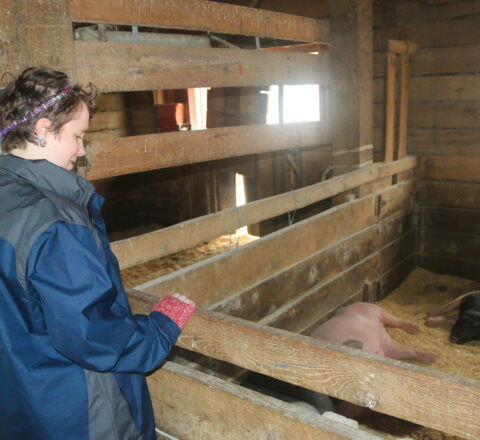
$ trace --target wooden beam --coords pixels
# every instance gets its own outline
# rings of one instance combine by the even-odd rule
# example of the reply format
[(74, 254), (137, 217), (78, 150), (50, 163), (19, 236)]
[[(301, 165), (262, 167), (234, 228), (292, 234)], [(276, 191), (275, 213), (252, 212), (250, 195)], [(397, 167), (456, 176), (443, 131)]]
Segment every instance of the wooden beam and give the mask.
[[(409, 77), (409, 102), (436, 101), (469, 101), (480, 100), (480, 75), (474, 74), (469, 75), (450, 75), (417, 77)], [(384, 91), (383, 78), (377, 78), (374, 82), (374, 103), (383, 103), (384, 99)]]
[(398, 153), (397, 158), (400, 159), (406, 156), (407, 146), (407, 132), (408, 110), (408, 100), (409, 78), (409, 68), (410, 60), (408, 54), (400, 54), (400, 77), (399, 81), (400, 85), (399, 123), (398, 130)]
[(240, 227), (250, 225), (309, 205), (372, 181), (413, 169), (419, 160), (415, 157), (408, 157), (404, 159), (388, 164), (377, 164), (366, 169), (360, 170), (290, 192), (270, 197), (216, 213), (200, 217), (149, 233), (112, 243), (112, 249), (119, 261), (121, 270), (130, 267), (185, 249), (223, 234), (231, 233)]
[(395, 289), (407, 278), (411, 271), (415, 269), (417, 258), (417, 252), (411, 254), (399, 262), (384, 273), (379, 274), (378, 279), (378, 290), (376, 296), (376, 301), (383, 299)]
[[(395, 27), (387, 27), (380, 29), (376, 29), (374, 33), (374, 50), (377, 51), (383, 50), (384, 39), (406, 40), (414, 42), (418, 44), (424, 48), (433, 46), (437, 47), (456, 46), (476, 44), (480, 44), (480, 35), (476, 30), (480, 28), (480, 17), (478, 13), (475, 15), (463, 15), (454, 19), (448, 18), (428, 23), (422, 22), (413, 23)], [(473, 14), (473, 10), (469, 13)]]
[(354, 295), (358, 302), (358, 292), (362, 292), (364, 285), (368, 282), (372, 282), (376, 277), (376, 271), (379, 261), (379, 254), (375, 252), (327, 281), (319, 283), (303, 294), (299, 295), (293, 300), (258, 322), (259, 324), (291, 331), (295, 333), (302, 333), (315, 327), (325, 315), (344, 303)]
[(153, 2), (149, 0), (133, 0), (128, 2), (103, 0), (71, 0), (72, 16), (73, 21), (84, 23), (105, 23), (203, 31), (239, 35), (247, 35), (297, 41), (306, 41), (328, 42), (329, 36), (329, 20), (320, 20), (264, 10), (204, 0), (184, 0), (180, 1), (158, 0)]
[(289, 53), (236, 49), (179, 47), (129, 44), (105, 42), (88, 42), (76, 41), (74, 47), (79, 79), (83, 83), (91, 82), (97, 85), (102, 92), (179, 89), (197, 87), (233, 87), (264, 86), (274, 84), (308, 84), (313, 83), (328, 84), (328, 75), (329, 55), (325, 53), (317, 55), (305, 53)]
[(385, 155), (384, 162), (392, 162), (394, 158), (394, 146), (395, 124), (395, 93), (396, 71), (396, 67), (397, 57), (395, 53), (389, 52), (386, 55), (387, 74), (386, 84), (385, 125)]
[(390, 40), (386, 40), (384, 50), (390, 52), (394, 53), (399, 54), (413, 55), (419, 52), (420, 47), (417, 43), (406, 41)]
[(189, 296), (204, 307), (217, 302), (247, 287), (300, 260), (373, 223), (375, 215), (375, 196), (368, 196), (329, 210), (275, 232), (234, 250), (218, 255), (137, 287), (141, 290), (161, 296), (168, 292), (188, 292)]
[[(480, 383), (474, 380), (446, 374), (404, 362), (360, 352), (352, 348), (328, 344), (319, 340), (268, 327), (198, 308), (190, 320), (177, 341), (178, 346), (301, 386), (363, 406), (368, 406), (377, 411), (468, 439), (474, 439), (480, 437)], [(130, 301), (135, 313), (149, 314), (158, 297), (127, 288)]]
[(72, 79), (76, 77), (75, 61), (73, 47), (72, 26), (70, 12), (70, 0), (47, 0), (40, 2), (32, 2), (28, 0), (0, 0), (1, 51), (0, 62), (0, 87), (4, 85), (22, 72), (25, 68), (37, 65), (45, 65), (66, 72)]
[(443, 156), (423, 156), (420, 160), (420, 164), (418, 170), (418, 174), (422, 179), (443, 180), (469, 182), (473, 182), (480, 183), (480, 174), (478, 170), (480, 169), (480, 157)]
[(422, 232), (421, 246), (419, 252), (428, 255), (440, 255), (447, 258), (455, 258), (463, 260), (480, 261), (480, 255), (479, 251), (480, 245), (480, 234), (468, 234), (462, 231), (452, 231), (424, 228)]
[(161, 429), (178, 438), (201, 440), (214, 439), (243, 440), (247, 438), (259, 440), (269, 440), (273, 431), (278, 438), (301, 438), (305, 440), (329, 440), (333, 439), (366, 440), (381, 440), (375, 435), (358, 429), (356, 422), (338, 416), (333, 418), (327, 414), (321, 415), (309, 411), (305, 411), (293, 405), (211, 376), (168, 361), (163, 367), (148, 377), (148, 384), (154, 409), (156, 423)]
[(464, 209), (444, 207), (427, 206), (423, 206), (421, 218), (422, 222), (422, 228), (427, 229), (425, 228), (447, 231), (454, 231), (469, 234), (475, 234), (480, 235), (480, 205), (478, 209)]
[(423, 181), (420, 182), (418, 192), (421, 203), (436, 206), (453, 207), (471, 209), (479, 209), (480, 205), (480, 186), (476, 183), (470, 183), (446, 181)]
[[(332, 165), (334, 170), (334, 174), (343, 174), (349, 169), (364, 166), (372, 161), (372, 151), (367, 149), (362, 155), (358, 149), (373, 143), (373, 109), (372, 105), (373, 87), (373, 73), (372, 56), (373, 52), (372, 11), (371, 1), (365, 0), (330, 0), (331, 42), (330, 58), (331, 62), (331, 111), (333, 148), (334, 152), (342, 152), (348, 150), (356, 150), (357, 155), (355, 164), (345, 163), (345, 155), (334, 156)], [(367, 150), (369, 155), (365, 157)]]
[[(433, 48), (424, 48), (416, 55), (412, 57), (411, 70), (410, 74), (416, 76), (421, 75), (434, 75), (443, 74), (474, 73), (480, 71), (480, 58), (478, 54), (480, 50), (480, 45), (466, 45), (462, 46), (457, 46)], [(376, 53), (374, 56), (374, 76), (377, 77), (383, 76), (385, 72), (385, 68), (382, 54)]]
[(330, 142), (330, 126), (328, 121), (322, 121), (279, 125), (260, 125), (214, 128), (206, 130), (174, 132), (95, 141), (89, 143), (90, 151), (91, 168), (87, 173), (87, 179), (92, 180), (120, 175), (178, 166), (194, 163), (209, 161), (279, 150), (293, 149), (326, 144)]
[(477, 260), (468, 260), (452, 257), (448, 257), (441, 255), (429, 255), (418, 253), (417, 258), (419, 266), (441, 274), (447, 274), (478, 281), (480, 282), (480, 262)]
[(269, 51), (278, 51), (299, 52), (306, 52), (310, 53), (315, 52), (329, 52), (330, 48), (330, 44), (326, 43), (306, 43), (304, 44), (300, 44), (281, 46), (274, 46), (270, 47), (262, 48), (262, 50)]
[(270, 277), (216, 304), (212, 305), (209, 309), (257, 322), (302, 294), (321, 284), (326, 284), (341, 273), (345, 272), (357, 262), (362, 260), (375, 252), (378, 236), (377, 226), (373, 225), (343, 239), (339, 242), (319, 251), (312, 255), (274, 274)]

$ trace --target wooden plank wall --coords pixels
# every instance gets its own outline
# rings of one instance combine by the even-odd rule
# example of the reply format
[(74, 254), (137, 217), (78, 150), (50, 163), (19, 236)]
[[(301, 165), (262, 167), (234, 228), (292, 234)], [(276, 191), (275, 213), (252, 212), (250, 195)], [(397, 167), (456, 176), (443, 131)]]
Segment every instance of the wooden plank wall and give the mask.
[(382, 42), (386, 39), (402, 39), (418, 43), (421, 48), (419, 53), (412, 57), (409, 97), (408, 144), (407, 150), (408, 154), (460, 156), (480, 156), (480, 56), (480, 43), (478, 2), (454, 1), (443, 3), (436, 2), (432, 4), (415, 1), (399, 2), (397, 4), (397, 25), (376, 30), (374, 34), (375, 63), (374, 68), (374, 97), (375, 155), (378, 161), (383, 142), (383, 119), (384, 115), (382, 103), (384, 98), (384, 60), (381, 54)]
[(374, 44), (377, 51), (375, 61), (375, 157), (379, 160), (383, 137), (384, 114), (382, 102), (384, 95), (384, 66), (379, 52), (383, 40), (387, 38), (411, 40), (421, 46), (420, 52), (412, 57), (409, 98), (408, 136), (407, 153), (421, 156), (421, 165), (417, 174), (422, 180), (419, 186), (420, 201), (422, 206), (420, 214), (420, 244), (418, 252), (418, 264), (432, 270), (473, 279), (480, 279), (480, 184), (479, 178), (480, 152), (480, 31), (479, 2), (465, 1), (433, 2), (399, 1), (396, 8), (396, 25), (384, 27), (374, 33)]

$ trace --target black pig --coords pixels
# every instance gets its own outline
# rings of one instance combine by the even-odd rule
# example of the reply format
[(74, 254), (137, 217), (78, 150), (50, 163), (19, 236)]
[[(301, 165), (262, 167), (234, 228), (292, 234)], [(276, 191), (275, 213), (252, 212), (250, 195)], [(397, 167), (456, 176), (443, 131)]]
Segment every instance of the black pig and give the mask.
[(474, 340), (480, 340), (480, 291), (476, 291), (463, 298), (460, 303), (458, 316), (450, 334), (450, 341), (460, 345)]

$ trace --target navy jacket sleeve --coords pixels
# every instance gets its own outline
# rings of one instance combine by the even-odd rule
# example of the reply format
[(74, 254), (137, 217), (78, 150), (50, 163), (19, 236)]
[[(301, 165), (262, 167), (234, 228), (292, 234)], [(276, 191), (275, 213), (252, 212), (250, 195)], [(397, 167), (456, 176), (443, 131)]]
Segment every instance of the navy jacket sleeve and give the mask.
[(149, 317), (141, 315), (133, 316), (116, 267), (108, 263), (104, 251), (97, 243), (89, 228), (56, 222), (40, 235), (30, 250), (26, 270), (27, 288), (39, 298), (44, 317), (46, 328), (54, 348), (72, 361), (87, 369), (123, 373), (145, 373), (159, 366), (165, 359), (180, 333), (179, 327), (168, 317), (155, 311)]

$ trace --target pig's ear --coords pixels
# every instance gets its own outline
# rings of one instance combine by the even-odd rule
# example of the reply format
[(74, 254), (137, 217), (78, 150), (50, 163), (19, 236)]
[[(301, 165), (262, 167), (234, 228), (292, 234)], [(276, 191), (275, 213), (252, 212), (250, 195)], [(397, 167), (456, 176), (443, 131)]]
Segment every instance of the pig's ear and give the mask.
[(345, 340), (342, 344), (343, 346), (347, 346), (352, 348), (359, 349), (361, 350), (363, 347), (363, 342), (358, 340), (351, 339), (346, 341)]

